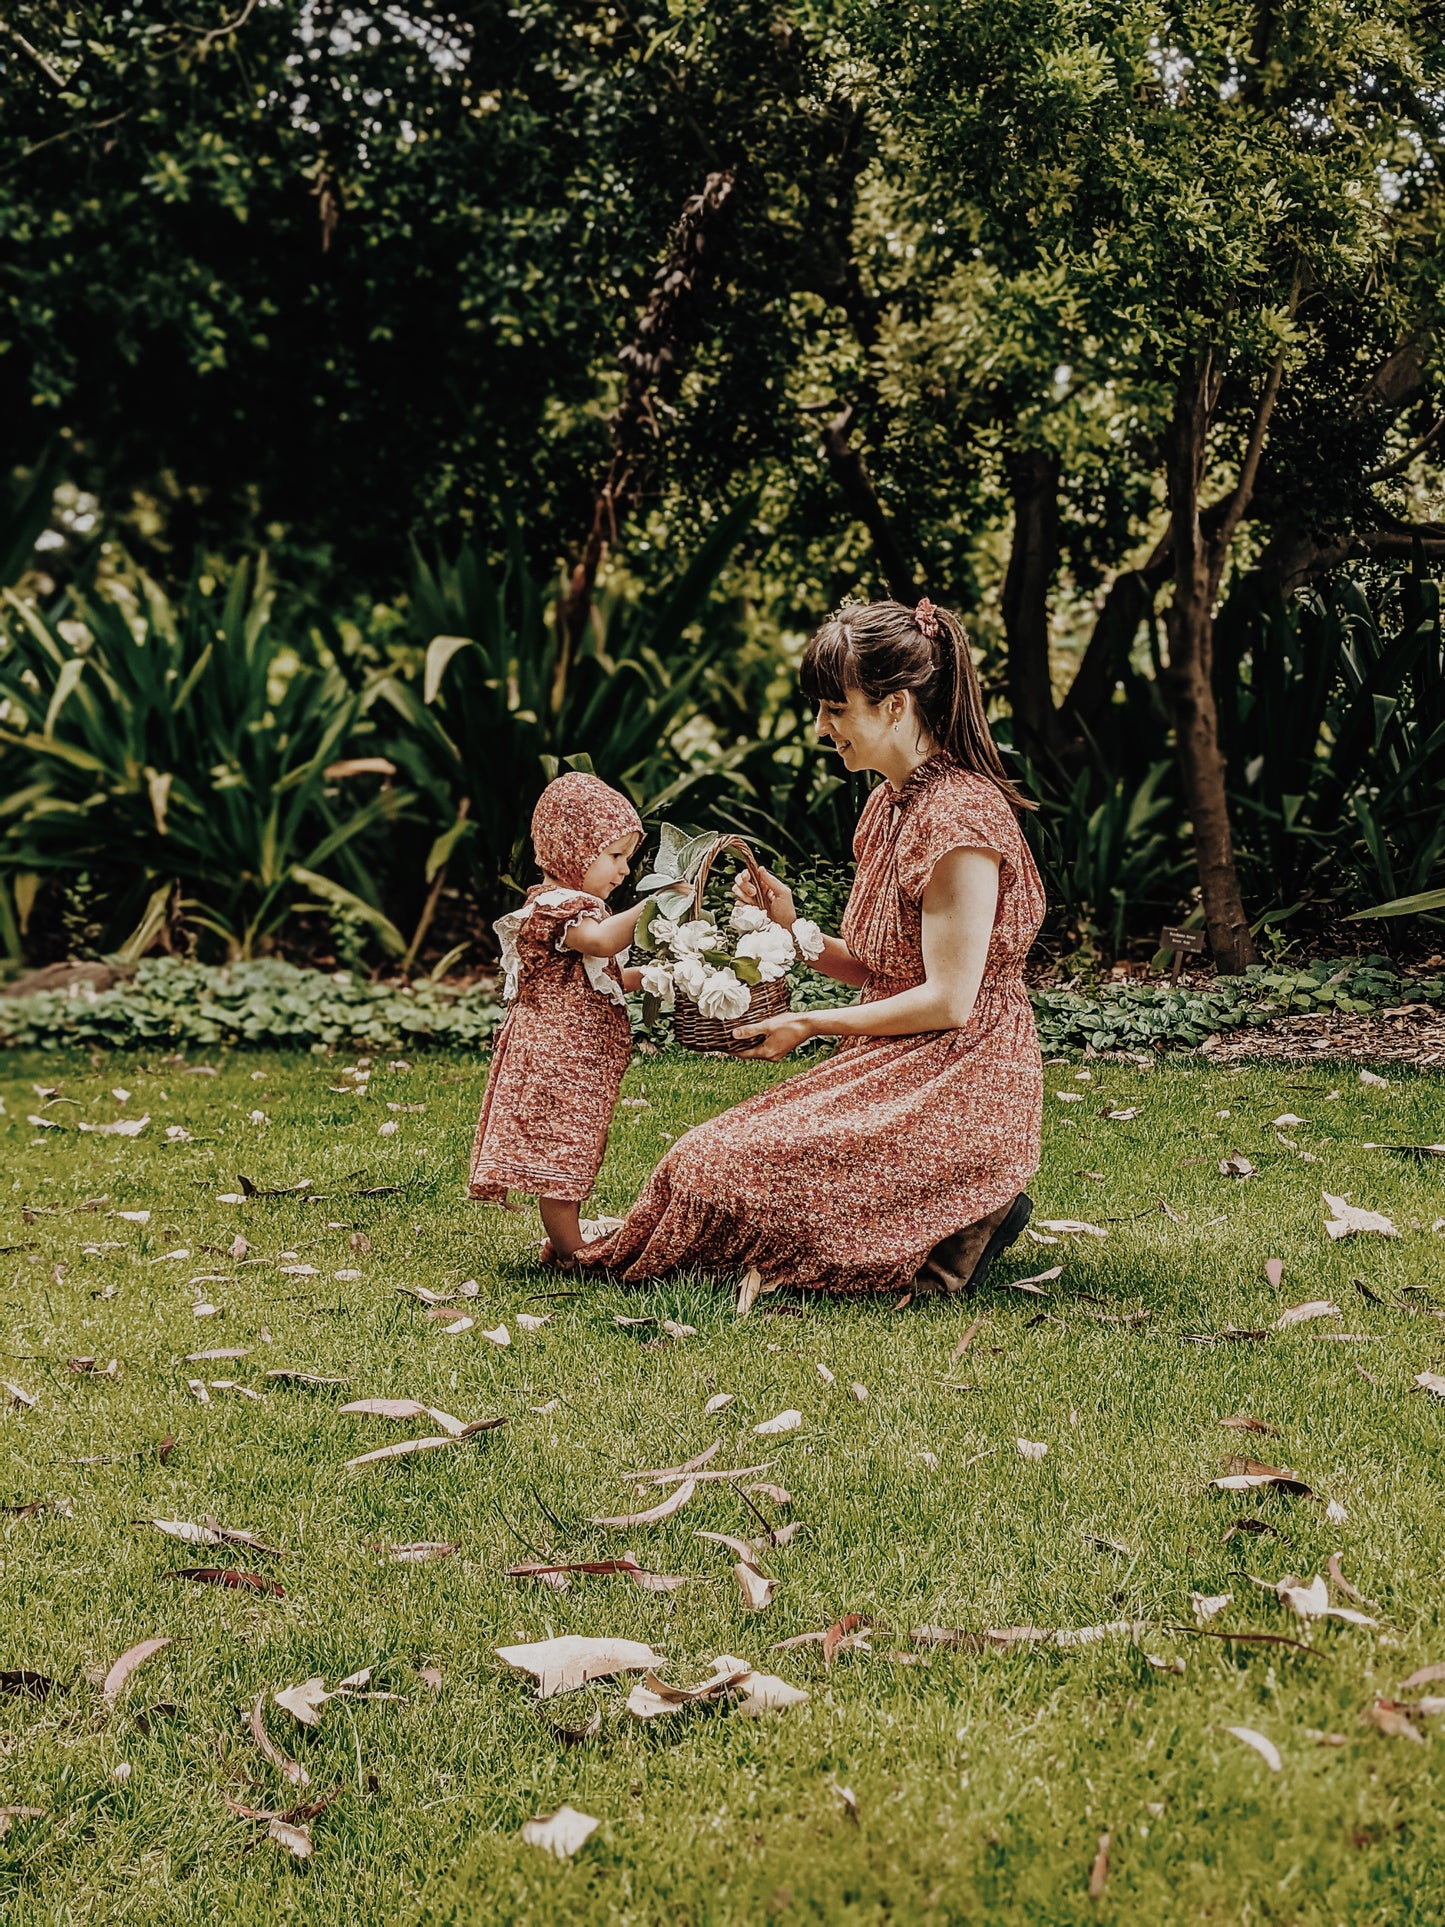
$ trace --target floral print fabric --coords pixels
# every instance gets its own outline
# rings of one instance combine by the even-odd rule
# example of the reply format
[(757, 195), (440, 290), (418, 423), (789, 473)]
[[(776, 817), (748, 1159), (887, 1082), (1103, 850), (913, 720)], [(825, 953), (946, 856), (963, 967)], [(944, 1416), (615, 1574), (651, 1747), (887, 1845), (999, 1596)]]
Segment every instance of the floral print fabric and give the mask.
[(875, 1001), (924, 981), (920, 902), (937, 861), (954, 848), (984, 848), (1000, 855), (999, 902), (977, 1004), (966, 1028), (901, 1037), (846, 1039), (830, 1060), (690, 1130), (668, 1151), (620, 1228), (579, 1253), (579, 1261), (640, 1281), (683, 1266), (715, 1270), (754, 1266), (768, 1279), (842, 1294), (906, 1288), (936, 1243), (1010, 1201), (1037, 1169), (1042, 1111), (1041, 1056), (1021, 968), (1043, 916), (1044, 890), (1013, 811), (991, 783), (939, 755), (921, 766), (897, 794), (881, 784), (866, 804), (854, 840), (857, 871), (841, 933), (870, 971), (862, 1001)]
[[(567, 929), (584, 918), (601, 919), (607, 912), (601, 899), (580, 891), (538, 888), (506, 922), (513, 928), (502, 936), (516, 999), (496, 1041), (471, 1157), (469, 1196), (502, 1203), (510, 1190), (580, 1202), (589, 1196), (604, 1155), (609, 1127), (631, 1051), (630, 1025), (616, 966), (561, 947)], [(587, 965), (605, 973), (606, 990), (594, 986)], [(625, 830), (606, 836), (599, 849)]]
[(535, 807), (530, 829), (536, 861), (546, 877), (579, 890), (586, 870), (603, 850), (624, 836), (644, 834), (641, 819), (629, 800), (593, 775), (583, 772), (570, 772), (549, 783)]

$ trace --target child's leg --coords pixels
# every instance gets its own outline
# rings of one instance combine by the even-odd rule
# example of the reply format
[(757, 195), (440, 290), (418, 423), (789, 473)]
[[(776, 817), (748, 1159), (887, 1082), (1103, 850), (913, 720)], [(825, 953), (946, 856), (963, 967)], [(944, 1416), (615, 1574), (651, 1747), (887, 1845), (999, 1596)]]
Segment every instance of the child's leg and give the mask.
[(539, 1197), (538, 1202), (541, 1218), (548, 1236), (551, 1257), (569, 1258), (581, 1248), (584, 1242), (581, 1229), (579, 1205), (577, 1201), (545, 1197)]

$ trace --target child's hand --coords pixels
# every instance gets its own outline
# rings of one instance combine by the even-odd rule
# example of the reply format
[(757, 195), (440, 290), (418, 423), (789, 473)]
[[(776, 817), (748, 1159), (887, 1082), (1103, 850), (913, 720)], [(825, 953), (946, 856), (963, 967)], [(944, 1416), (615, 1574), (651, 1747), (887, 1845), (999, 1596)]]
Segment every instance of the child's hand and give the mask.
[[(790, 929), (798, 916), (792, 892), (781, 880), (765, 869), (760, 869), (764, 887), (761, 906), (772, 920), (785, 929)], [(748, 871), (744, 870), (739, 872), (733, 883), (733, 895), (738, 902), (755, 906), (759, 904), (759, 894)]]

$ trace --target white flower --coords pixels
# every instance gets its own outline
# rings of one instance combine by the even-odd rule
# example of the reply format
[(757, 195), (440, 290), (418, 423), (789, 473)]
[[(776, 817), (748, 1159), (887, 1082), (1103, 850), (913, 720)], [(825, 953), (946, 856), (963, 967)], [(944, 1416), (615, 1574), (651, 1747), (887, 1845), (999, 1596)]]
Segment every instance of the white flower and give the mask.
[(668, 942), (675, 955), (682, 956), (718, 946), (719, 934), (711, 918), (698, 918), (676, 926)]
[(741, 935), (752, 934), (763, 930), (769, 921), (766, 911), (757, 906), (739, 902), (733, 906), (729, 922), (731, 930)]
[(730, 968), (710, 971), (697, 999), (699, 1010), (704, 1017), (726, 1022), (740, 1018), (746, 1014), (751, 1002), (751, 993)]
[(780, 979), (794, 959), (793, 941), (788, 932), (775, 923), (769, 922), (763, 929), (742, 937), (737, 944), (738, 958), (751, 958), (756, 962), (763, 982), (771, 982)]
[(658, 945), (671, 946), (677, 935), (679, 926), (675, 921), (659, 914), (653, 917), (648, 927), (648, 939)]
[(819, 925), (810, 919), (797, 918), (792, 926), (791, 934), (799, 955), (809, 963), (815, 962), (823, 953), (825, 946), (824, 937)]
[(674, 1001), (673, 975), (669, 970), (659, 965), (643, 966), (641, 973), (641, 987), (644, 994), (658, 998), (662, 1010), (672, 1010)]
[(697, 954), (686, 954), (678, 960), (671, 973), (675, 988), (696, 1002), (710, 974), (709, 968)]

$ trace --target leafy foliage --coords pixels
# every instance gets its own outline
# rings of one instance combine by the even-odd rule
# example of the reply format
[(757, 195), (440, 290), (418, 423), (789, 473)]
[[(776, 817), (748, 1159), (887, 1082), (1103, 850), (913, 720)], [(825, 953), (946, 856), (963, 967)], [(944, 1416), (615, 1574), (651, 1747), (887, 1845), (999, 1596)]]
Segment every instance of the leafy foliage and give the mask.
[(11, 595), (5, 604), (0, 676), (8, 791), (0, 805), (0, 869), (12, 875), (91, 872), (119, 879), (116, 942), (158, 885), (179, 884), (192, 922), (219, 935), (234, 955), (250, 956), (301, 903), (316, 897), (354, 909), (399, 953), (404, 945), (380, 907), (375, 880), (358, 855), (357, 840), (404, 809), (410, 797), (385, 785), (363, 803), (351, 805), (346, 793), (365, 772), (345, 770), (342, 755), (362, 701), (333, 662), (299, 650), (271, 625), (271, 593), (263, 572), (240, 567), (222, 593), (195, 579), (177, 607), (147, 577), (109, 582), (106, 593), (76, 591), (45, 613)]

